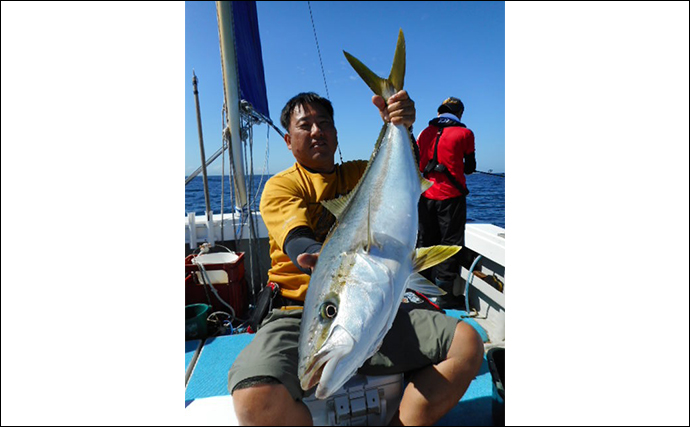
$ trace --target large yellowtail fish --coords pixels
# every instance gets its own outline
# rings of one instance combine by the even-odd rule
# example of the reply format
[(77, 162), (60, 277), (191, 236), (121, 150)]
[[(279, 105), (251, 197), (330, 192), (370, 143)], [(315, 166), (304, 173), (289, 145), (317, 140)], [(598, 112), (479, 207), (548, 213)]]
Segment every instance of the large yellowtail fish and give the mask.
[[(324, 400), (344, 385), (362, 364), (378, 350), (395, 317), (407, 288), (438, 296), (443, 292), (421, 276), (417, 272), (441, 262), (460, 251), (459, 246), (437, 246), (415, 250), (418, 227), (418, 202), (420, 195), (433, 184), (421, 176), (414, 154), (413, 142), (404, 125), (384, 124), (365, 172), (355, 189), (348, 195), (323, 203), (337, 218), (336, 224), (327, 237), (312, 275), (306, 297), (301, 325), (298, 372), (302, 389), (309, 390), (318, 384), (315, 395)], [(349, 62), (371, 89), (386, 100), (403, 88), (405, 68), (405, 47), (402, 29), (399, 34), (392, 70), (388, 79), (380, 78), (350, 54), (344, 52)]]

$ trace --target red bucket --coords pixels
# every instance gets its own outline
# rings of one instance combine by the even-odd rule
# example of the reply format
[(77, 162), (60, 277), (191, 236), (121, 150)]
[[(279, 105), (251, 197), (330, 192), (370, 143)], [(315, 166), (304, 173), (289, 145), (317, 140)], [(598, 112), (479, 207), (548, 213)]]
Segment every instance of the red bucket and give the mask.
[[(211, 305), (214, 311), (230, 312), (229, 308), (219, 300), (209, 286), (213, 286), (222, 300), (229, 304), (234, 310), (236, 318), (244, 318), (247, 308), (247, 285), (244, 276), (245, 272), (244, 263), (244, 253), (219, 252), (210, 254), (190, 255), (185, 258), (185, 271), (186, 275), (185, 286), (185, 304), (189, 305), (198, 303)], [(192, 262), (195, 257), (197, 262), (201, 262), (209, 277), (212, 285), (204, 284), (207, 280), (203, 280), (198, 265)]]

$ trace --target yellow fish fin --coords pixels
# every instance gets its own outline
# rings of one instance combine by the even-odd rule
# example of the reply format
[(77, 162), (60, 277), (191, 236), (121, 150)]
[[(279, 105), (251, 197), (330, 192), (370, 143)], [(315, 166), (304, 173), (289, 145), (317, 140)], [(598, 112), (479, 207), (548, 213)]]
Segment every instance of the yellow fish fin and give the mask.
[(430, 247), (420, 248), (416, 250), (415, 257), (413, 261), (413, 271), (418, 272), (434, 266), (444, 261), (459, 252), (461, 248), (460, 246), (450, 246), (438, 245)]
[(350, 64), (364, 81), (372, 90), (376, 94), (382, 96), (387, 103), (389, 97), (403, 89), (405, 70), (405, 41), (402, 29), (400, 29), (393, 62), (392, 68), (388, 79), (384, 79), (378, 76), (360, 61), (346, 51), (342, 51)]
[(332, 200), (323, 201), (320, 203), (338, 219), (345, 210), (352, 196), (352, 192), (348, 194)]
[(434, 183), (431, 181), (421, 176), (421, 174), (420, 173), (421, 185), (422, 193), (423, 193), (431, 187)]

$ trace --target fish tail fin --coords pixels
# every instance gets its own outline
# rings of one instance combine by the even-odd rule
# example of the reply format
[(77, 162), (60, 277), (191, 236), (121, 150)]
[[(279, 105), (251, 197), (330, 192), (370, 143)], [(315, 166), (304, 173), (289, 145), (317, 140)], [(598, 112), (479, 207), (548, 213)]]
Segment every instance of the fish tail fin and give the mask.
[(364, 81), (372, 90), (376, 94), (381, 96), (387, 101), (389, 97), (403, 89), (405, 70), (405, 43), (402, 29), (400, 29), (392, 67), (389, 77), (386, 79), (381, 78), (355, 57), (345, 51), (342, 51), (350, 64)]
[(400, 29), (395, 51), (394, 58), (390, 74), (388, 79), (392, 85), (397, 91), (403, 90), (406, 65), (406, 56), (404, 35), (402, 29)]

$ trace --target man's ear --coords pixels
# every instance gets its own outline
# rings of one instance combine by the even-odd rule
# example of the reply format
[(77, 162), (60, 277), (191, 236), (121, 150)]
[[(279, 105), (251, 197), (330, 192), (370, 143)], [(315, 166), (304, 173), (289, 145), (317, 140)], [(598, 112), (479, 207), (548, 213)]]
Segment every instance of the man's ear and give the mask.
[(291, 139), (290, 134), (286, 133), (285, 135), (284, 133), (284, 140), (286, 144), (288, 149), (291, 150)]

